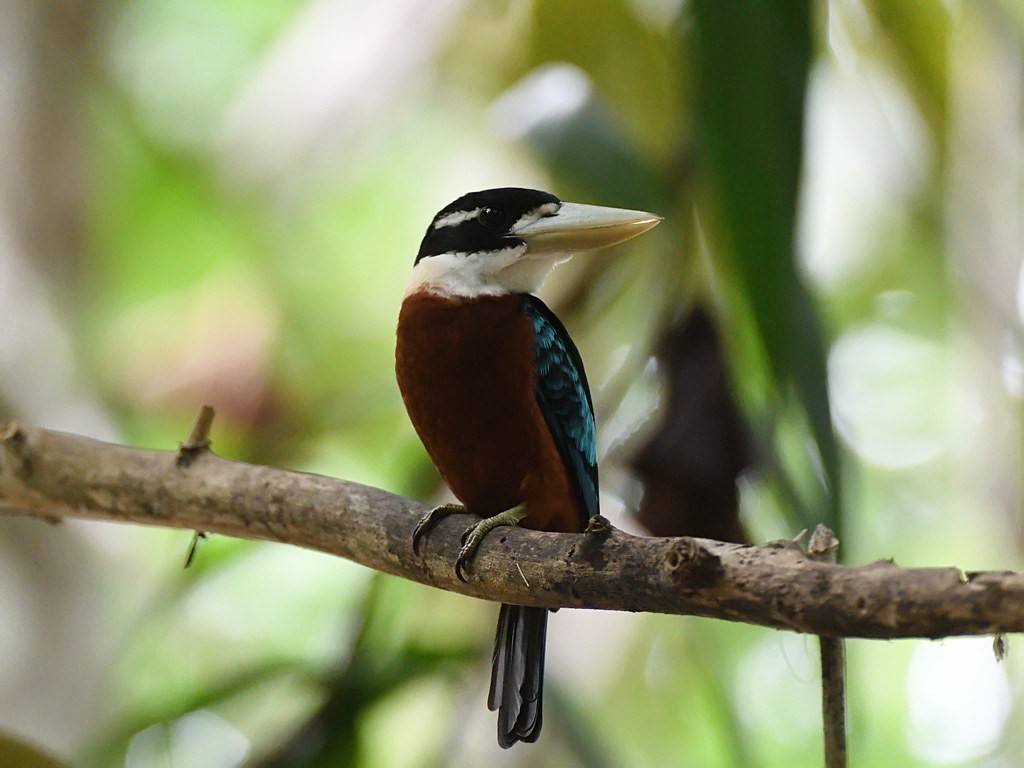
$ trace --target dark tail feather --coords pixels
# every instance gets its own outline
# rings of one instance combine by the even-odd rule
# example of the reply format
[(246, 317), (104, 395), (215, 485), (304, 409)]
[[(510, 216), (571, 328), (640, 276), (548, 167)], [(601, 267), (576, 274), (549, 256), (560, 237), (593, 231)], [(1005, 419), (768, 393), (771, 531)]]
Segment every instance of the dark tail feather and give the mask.
[(503, 748), (508, 748), (518, 741), (535, 742), (540, 734), (542, 719), (542, 699), (546, 632), (548, 609), (503, 604), (500, 611), (494, 648), (488, 706), (491, 711), (498, 710), (498, 743)]

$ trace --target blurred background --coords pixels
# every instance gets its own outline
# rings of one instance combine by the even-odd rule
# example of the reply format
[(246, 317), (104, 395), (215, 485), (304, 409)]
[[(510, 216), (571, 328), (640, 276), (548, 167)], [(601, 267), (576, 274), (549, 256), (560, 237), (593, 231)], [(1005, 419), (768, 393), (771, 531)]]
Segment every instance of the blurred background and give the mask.
[[(892, 557), (901, 565), (1021, 570), (1024, 189), (1024, 7), (1014, 0), (748, 0), (387, 0), (4, 0), (0, 15), (0, 417), (149, 448), (175, 449), (203, 402), (215, 406), (214, 449), (229, 458), (329, 474), (432, 502), (446, 497), (406, 418), (392, 375), (395, 316), (420, 238), (434, 212), (466, 190), (533, 185), (574, 201), (659, 211), (667, 220), (647, 237), (560, 267), (543, 292), (576, 338), (588, 367), (600, 428), (603, 513), (629, 531), (767, 541), (824, 521), (840, 533), (845, 563)], [(191, 533), (0, 519), (0, 765), (152, 766), (810, 766), (822, 763), (816, 640), (704, 619), (560, 610), (550, 621), (544, 732), (538, 744), (499, 751), (485, 697), (496, 606), (392, 579), (312, 551), (210, 537), (183, 570)], [(849, 643), (850, 754), (855, 765), (1016, 767), (1024, 750), (1023, 662), (1012, 637), (1007, 661), (995, 663), (991, 638)]]

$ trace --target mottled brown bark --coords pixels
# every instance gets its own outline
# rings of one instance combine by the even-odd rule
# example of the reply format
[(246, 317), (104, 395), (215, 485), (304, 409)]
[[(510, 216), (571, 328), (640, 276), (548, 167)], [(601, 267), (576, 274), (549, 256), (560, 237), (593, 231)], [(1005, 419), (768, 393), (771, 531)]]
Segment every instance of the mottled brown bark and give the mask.
[(50, 520), (72, 517), (181, 528), (293, 544), (344, 557), (375, 569), (454, 592), (512, 604), (700, 615), (819, 635), (876, 638), (930, 637), (1024, 631), (1024, 575), (1006, 572), (963, 574), (955, 568), (902, 568), (884, 561), (855, 568), (813, 561), (797, 543), (783, 542), (750, 547), (701, 539), (634, 537), (599, 523), (584, 534), (554, 534), (503, 528), (488, 535), (473, 561), (468, 584), (455, 578), (453, 563), (468, 516), (452, 515), (436, 526), (416, 557), (411, 550), (412, 530), (425, 507), (384, 491), (327, 477), (228, 461), (204, 450), (185, 467), (176, 453), (137, 450), (43, 429), (10, 425), (0, 429), (0, 513), (29, 514)]

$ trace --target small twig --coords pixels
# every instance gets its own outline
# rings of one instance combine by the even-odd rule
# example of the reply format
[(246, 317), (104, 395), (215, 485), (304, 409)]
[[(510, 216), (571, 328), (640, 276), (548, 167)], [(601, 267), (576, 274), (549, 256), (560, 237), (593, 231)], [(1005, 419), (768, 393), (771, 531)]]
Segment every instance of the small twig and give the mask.
[(200, 410), (190, 434), (186, 441), (180, 443), (177, 458), (177, 466), (185, 468), (191, 466), (198, 456), (209, 449), (212, 443), (210, 437), (210, 431), (215, 413), (213, 408), (208, 405), (203, 405)]
[[(847, 768), (845, 694), (845, 653), (844, 640), (840, 637), (819, 636), (822, 677), (822, 707), (824, 738), (825, 768)], [(815, 560), (834, 564), (839, 543), (833, 532), (828, 528), (819, 524), (813, 533), (808, 545), (808, 555)]]
[[(175, 465), (181, 468), (188, 468), (203, 453), (209, 450), (212, 443), (210, 436), (210, 431), (215, 413), (213, 408), (208, 405), (203, 405), (200, 410), (187, 441), (180, 443)], [(186, 569), (192, 564), (200, 538), (205, 539), (207, 535), (206, 531), (195, 530), (188, 549), (183, 566)]]
[(1005, 659), (1008, 652), (1008, 643), (1005, 635), (1000, 633), (995, 635), (993, 638), (993, 650), (994, 656), (997, 662), (1001, 662)]
[(184, 570), (185, 569), (189, 568), (193, 561), (198, 545), (199, 539), (206, 539), (208, 535), (207, 532), (196, 530), (193, 534), (183, 565)]
[(518, 571), (523, 580), (524, 584), (528, 587), (530, 586), (530, 583), (518, 562), (515, 563), (515, 564)]

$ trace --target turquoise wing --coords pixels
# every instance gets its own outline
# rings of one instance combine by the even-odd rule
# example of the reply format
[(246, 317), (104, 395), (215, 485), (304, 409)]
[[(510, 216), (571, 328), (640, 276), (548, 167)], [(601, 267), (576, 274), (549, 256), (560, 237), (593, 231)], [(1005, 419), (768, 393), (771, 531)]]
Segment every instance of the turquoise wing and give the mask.
[(596, 427), (592, 400), (582, 360), (578, 350), (559, 319), (538, 297), (524, 294), (522, 307), (532, 323), (535, 335), (534, 360), (537, 372), (536, 399), (557, 446), (570, 479), (574, 485), (583, 515), (580, 528), (585, 528), (588, 520), (599, 513)]

